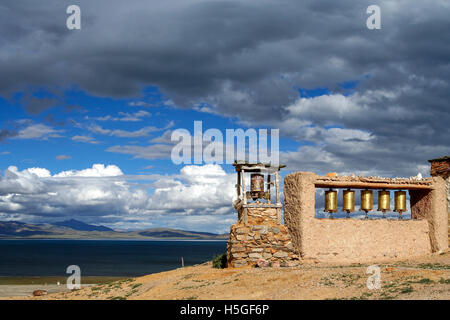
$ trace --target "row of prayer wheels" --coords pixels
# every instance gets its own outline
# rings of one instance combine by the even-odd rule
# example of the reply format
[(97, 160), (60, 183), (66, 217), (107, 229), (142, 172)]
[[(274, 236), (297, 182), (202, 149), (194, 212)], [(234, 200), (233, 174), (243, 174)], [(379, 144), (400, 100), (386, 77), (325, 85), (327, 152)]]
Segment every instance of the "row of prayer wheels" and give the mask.
[[(343, 191), (343, 211), (347, 212), (347, 217), (349, 217), (349, 213), (355, 211), (355, 191), (348, 189)], [(337, 191), (331, 189), (325, 192), (325, 212), (332, 213), (338, 211), (337, 204)], [(368, 212), (373, 210), (373, 191), (365, 189), (366, 190), (361, 190), (361, 210), (366, 212), (366, 218)], [(383, 217), (386, 212), (390, 210), (390, 192), (385, 190), (380, 190), (378, 193), (378, 211), (383, 212)], [(406, 191), (395, 191), (395, 206), (394, 211), (399, 213), (400, 215), (407, 210), (406, 205)]]

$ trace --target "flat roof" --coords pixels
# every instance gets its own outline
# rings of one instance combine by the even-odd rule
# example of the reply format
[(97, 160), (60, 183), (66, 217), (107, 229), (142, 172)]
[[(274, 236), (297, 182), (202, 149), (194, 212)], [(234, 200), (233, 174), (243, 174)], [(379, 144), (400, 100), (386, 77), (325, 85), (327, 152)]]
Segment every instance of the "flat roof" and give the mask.
[(241, 171), (241, 169), (243, 169), (248, 172), (257, 172), (261, 170), (266, 171), (279, 170), (286, 167), (286, 165), (282, 164), (272, 165), (274, 164), (268, 163), (250, 163), (247, 161), (236, 161), (232, 164), (236, 169), (236, 171)]

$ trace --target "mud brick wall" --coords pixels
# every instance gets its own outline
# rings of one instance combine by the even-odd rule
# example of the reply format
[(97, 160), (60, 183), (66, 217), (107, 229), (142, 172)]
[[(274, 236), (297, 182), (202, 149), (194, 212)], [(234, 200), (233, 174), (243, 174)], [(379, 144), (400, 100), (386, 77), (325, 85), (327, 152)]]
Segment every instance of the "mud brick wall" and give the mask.
[(443, 157), (442, 159), (430, 160), (431, 164), (431, 167), (430, 172), (431, 176), (439, 176), (445, 179), (446, 186), (447, 200), (448, 221), (449, 225), (448, 232), (448, 241), (450, 244), (450, 158), (448, 157)]
[[(315, 259), (322, 261), (345, 263), (365, 263), (375, 261), (390, 261), (394, 259), (407, 258), (429, 254), (435, 251), (444, 251), (448, 249), (448, 219), (446, 210), (444, 182), (441, 178), (430, 178), (424, 182), (432, 186), (433, 190), (427, 190), (420, 194), (411, 193), (411, 205), (416, 202), (412, 209), (412, 214), (419, 220), (370, 220), (348, 219), (315, 219), (315, 194), (316, 184), (319, 179), (325, 178), (309, 172), (297, 172), (286, 176), (284, 183), (285, 207), (285, 223), (292, 237), (293, 244), (302, 259)], [(340, 177), (334, 178), (339, 184), (360, 178)], [(371, 182), (361, 179), (361, 181), (351, 181), (363, 185)]]
[(447, 201), (448, 219), (448, 241), (450, 245), (450, 176), (448, 177), (447, 178), (445, 182), (446, 184), (447, 197)]
[[(241, 218), (237, 223), (231, 226), (230, 234), (230, 238), (227, 244), (227, 261), (228, 267), (238, 267), (259, 265), (276, 267), (279, 266), (284, 267), (297, 265), (299, 261), (289, 233), (285, 226), (277, 222), (277, 208), (248, 208), (248, 222), (246, 226)], [(239, 217), (243, 216), (241, 211)]]

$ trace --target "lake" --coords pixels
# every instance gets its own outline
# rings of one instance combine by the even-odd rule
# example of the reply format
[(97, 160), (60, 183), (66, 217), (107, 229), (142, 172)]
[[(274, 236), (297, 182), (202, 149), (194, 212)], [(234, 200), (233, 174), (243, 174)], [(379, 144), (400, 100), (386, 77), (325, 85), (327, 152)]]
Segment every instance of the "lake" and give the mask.
[(216, 255), (226, 253), (226, 241), (206, 241), (130, 240), (0, 240), (0, 277), (60, 276), (67, 277), (66, 268), (70, 265), (78, 265), (81, 269), (81, 276), (88, 276), (135, 277), (157, 272), (165, 271), (181, 267), (181, 256), (186, 266), (202, 263), (211, 260)]

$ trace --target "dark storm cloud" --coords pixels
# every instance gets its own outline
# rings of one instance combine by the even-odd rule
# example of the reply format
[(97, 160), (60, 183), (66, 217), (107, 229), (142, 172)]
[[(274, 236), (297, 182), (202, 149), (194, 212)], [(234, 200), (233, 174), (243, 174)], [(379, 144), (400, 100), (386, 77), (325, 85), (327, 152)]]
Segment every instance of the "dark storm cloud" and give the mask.
[[(170, 1), (77, 1), (82, 10), (82, 29), (71, 31), (65, 28), (65, 9), (71, 2), (54, 1), (11, 1), (0, 6), (0, 70), (0, 92), (5, 95), (25, 87), (76, 85), (92, 94), (111, 96), (137, 96), (143, 86), (155, 85), (179, 106), (188, 108), (200, 103), (208, 103), (210, 112), (235, 117), (249, 125), (268, 124), (281, 128), (281, 133), (299, 141), (309, 140), (316, 144), (317, 157), (327, 155), (336, 161), (301, 162), (302, 153), (290, 154), (291, 169), (301, 169), (315, 163), (317, 170), (326, 170), (333, 165), (342, 172), (351, 169), (367, 172), (414, 174), (427, 158), (449, 153), (450, 49), (450, 4), (444, 1), (377, 1), (381, 8), (382, 30), (366, 29), (366, 9), (374, 1)], [(311, 89), (328, 87), (334, 95), (328, 100), (298, 101), (298, 88)], [(32, 103), (28, 107), (30, 113), (43, 111), (52, 104), (36, 105)], [(349, 92), (339, 84), (358, 80), (358, 85)], [(338, 125), (349, 131), (336, 132), (323, 129), (331, 125)], [(359, 142), (358, 131), (371, 133), (371, 139)]]
[(56, 99), (48, 98), (41, 98), (33, 97), (28, 99), (24, 99), (24, 106), (25, 108), (30, 114), (35, 115), (39, 114), (46, 110), (51, 108), (57, 105), (57, 101)]
[(7, 129), (3, 129), (1, 130), (0, 131), (0, 142), (4, 141), (5, 139), (13, 137), (18, 135), (18, 133), (14, 131), (11, 131)]
[[(3, 45), (5, 57), (2, 69), (11, 75), (2, 84), (3, 91), (26, 84), (77, 84), (94, 93), (112, 95), (136, 94), (142, 85), (156, 84), (176, 98), (182, 106), (189, 106), (190, 101), (212, 96), (229, 80), (233, 86), (262, 85), (271, 88), (281, 72), (296, 73), (304, 72), (322, 57), (312, 59), (306, 55), (328, 57), (333, 55), (321, 41), (358, 30), (358, 26), (365, 26), (364, 6), (358, 5), (360, 10), (355, 12), (354, 6), (339, 5), (339, 9), (332, 9), (331, 5), (322, 7), (288, 1), (265, 1), (256, 3), (248, 1), (166, 1), (162, 3), (136, 0), (125, 4), (120, 1), (79, 1), (82, 11), (82, 31), (68, 31), (65, 26), (65, 1), (48, 1), (38, 4), (34, 1), (6, 4), (1, 12)], [(291, 90), (292, 83), (281, 81), (276, 92), (284, 87), (287, 92)], [(348, 80), (350, 74), (336, 76), (340, 81)], [(310, 83), (324, 85), (323, 79), (316, 79)], [(277, 100), (288, 101), (283, 91)], [(29, 8), (38, 8), (32, 14)], [(274, 95), (267, 94), (265, 101)]]

